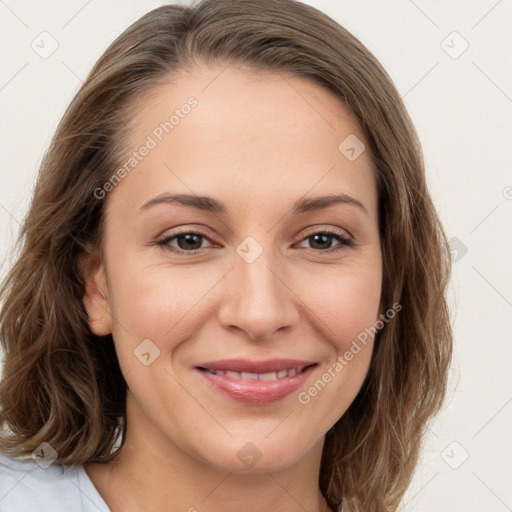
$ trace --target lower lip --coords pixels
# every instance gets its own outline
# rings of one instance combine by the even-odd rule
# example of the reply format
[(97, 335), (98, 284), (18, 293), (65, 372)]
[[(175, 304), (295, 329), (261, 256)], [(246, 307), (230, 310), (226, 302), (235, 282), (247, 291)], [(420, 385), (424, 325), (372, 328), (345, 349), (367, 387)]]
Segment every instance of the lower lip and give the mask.
[(279, 401), (292, 393), (301, 387), (316, 367), (316, 365), (307, 368), (300, 373), (292, 377), (286, 377), (269, 381), (234, 379), (219, 375), (213, 374), (205, 370), (195, 369), (212, 385), (214, 389), (227, 396), (238, 401), (254, 405), (267, 405)]

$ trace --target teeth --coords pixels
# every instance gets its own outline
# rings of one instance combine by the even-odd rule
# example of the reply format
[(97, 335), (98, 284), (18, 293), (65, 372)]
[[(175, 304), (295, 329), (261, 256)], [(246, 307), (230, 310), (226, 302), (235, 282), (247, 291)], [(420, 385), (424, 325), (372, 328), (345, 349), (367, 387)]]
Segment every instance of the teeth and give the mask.
[(209, 373), (221, 376), (225, 376), (229, 378), (234, 379), (250, 381), (254, 380), (269, 381), (288, 377), (292, 377), (301, 372), (294, 368), (292, 369), (286, 369), (280, 370), (276, 372), (272, 372), (261, 374), (246, 372), (225, 371), (219, 370), (206, 369)]
[(278, 378), (277, 372), (270, 372), (272, 373), (259, 374), (259, 380), (269, 381), (270, 380), (274, 380)]
[(258, 380), (258, 374), (255, 373), (243, 372), (242, 371), (241, 376), (242, 380), (247, 380), (245, 381), (254, 380)]

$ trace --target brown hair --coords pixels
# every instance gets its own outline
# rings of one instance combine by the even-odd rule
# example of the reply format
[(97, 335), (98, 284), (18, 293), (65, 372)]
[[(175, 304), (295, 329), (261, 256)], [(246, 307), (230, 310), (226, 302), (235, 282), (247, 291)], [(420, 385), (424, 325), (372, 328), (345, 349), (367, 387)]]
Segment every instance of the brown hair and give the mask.
[(204, 0), (190, 7), (166, 5), (149, 12), (124, 31), (100, 57), (66, 111), (43, 160), (33, 198), (18, 239), (19, 257), (1, 287), (0, 339), (6, 356), (0, 389), (0, 419), (5, 431), (0, 437), (0, 451), (13, 455), (29, 454), (44, 440), (59, 453), (57, 463), (75, 465), (109, 460), (123, 441), (126, 389), (110, 335), (100, 339), (91, 333), (83, 304), (84, 284), (78, 261), (90, 243), (101, 245), (104, 203), (92, 195), (120, 164), (121, 148), (136, 100), (158, 83), (194, 63), (226, 63), (306, 77), (335, 93), (356, 115), (362, 128), (375, 168), (379, 201), (379, 225), (383, 262), (382, 300), (385, 308), (399, 302), (404, 309), (377, 334), (369, 372), (356, 399), (325, 438), (319, 485), (331, 508), (347, 511), (395, 511), (412, 477), (427, 424), (443, 403), (452, 348), (452, 332), (445, 295), (451, 267), (446, 237), (427, 188), (422, 154), (418, 137), (398, 92), (380, 63), (354, 36), (324, 13), (294, 0)]

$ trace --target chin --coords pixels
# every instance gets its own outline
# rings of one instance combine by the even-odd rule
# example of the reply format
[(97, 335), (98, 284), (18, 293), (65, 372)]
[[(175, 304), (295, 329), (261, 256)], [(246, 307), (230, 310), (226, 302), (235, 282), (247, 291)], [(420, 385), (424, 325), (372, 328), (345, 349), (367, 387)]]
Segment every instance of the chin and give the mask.
[(231, 438), (224, 443), (218, 442), (215, 446), (203, 447), (199, 453), (202, 459), (218, 468), (238, 473), (264, 473), (284, 470), (294, 465), (312, 449), (314, 445), (309, 446), (304, 438), (303, 444), (296, 440), (292, 441), (288, 435), (287, 441), (282, 434), (271, 439), (272, 435), (266, 439), (260, 433), (253, 436), (246, 432), (243, 436)]

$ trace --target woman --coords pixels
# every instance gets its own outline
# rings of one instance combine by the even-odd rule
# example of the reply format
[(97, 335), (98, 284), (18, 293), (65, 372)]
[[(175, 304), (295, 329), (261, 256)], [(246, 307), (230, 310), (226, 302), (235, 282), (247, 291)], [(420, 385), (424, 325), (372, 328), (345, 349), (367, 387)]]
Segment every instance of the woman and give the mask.
[(445, 235), (427, 188), (420, 144), (400, 97), (382, 66), (358, 40), (319, 10), (291, 0), (205, 0), (191, 7), (165, 5), (146, 14), (117, 38), (98, 61), (64, 115), (43, 162), (32, 203), (20, 234), (20, 257), (3, 283), (0, 331), (5, 357), (0, 391), (1, 423), (0, 510), (41, 510), (262, 511), (396, 511), (413, 474), (426, 425), (443, 403), (452, 348), (452, 335), (445, 296), (450, 264)]

